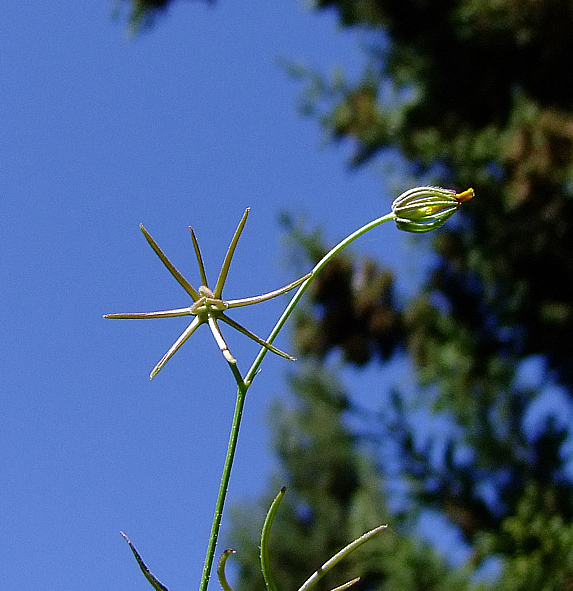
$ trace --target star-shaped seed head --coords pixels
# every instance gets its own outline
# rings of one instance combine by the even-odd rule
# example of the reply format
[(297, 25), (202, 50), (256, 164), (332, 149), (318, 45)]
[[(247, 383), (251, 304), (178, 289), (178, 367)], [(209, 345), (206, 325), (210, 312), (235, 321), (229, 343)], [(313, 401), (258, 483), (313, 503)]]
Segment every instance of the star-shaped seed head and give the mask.
[(108, 314), (103, 318), (122, 319), (140, 319), (173, 317), (190, 315), (194, 317), (192, 321), (151, 372), (150, 379), (154, 377), (201, 324), (207, 323), (222, 353), (229, 364), (236, 364), (236, 360), (231, 354), (218, 324), (219, 319), (274, 353), (290, 360), (294, 358), (275, 347), (227, 316), (224, 312), (229, 309), (259, 303), (281, 295), (297, 287), (310, 277), (309, 274), (277, 290), (258, 296), (226, 301), (222, 299), (222, 293), (234, 252), (248, 216), (249, 209), (247, 208), (234, 234), (224, 260), (214, 290), (209, 289), (202, 257), (194, 231), (189, 227), (196, 257), (198, 262), (202, 285), (196, 290), (182, 275), (170, 261), (144, 227), (140, 227), (148, 243), (172, 275), (192, 299), (193, 303), (188, 307), (155, 312)]

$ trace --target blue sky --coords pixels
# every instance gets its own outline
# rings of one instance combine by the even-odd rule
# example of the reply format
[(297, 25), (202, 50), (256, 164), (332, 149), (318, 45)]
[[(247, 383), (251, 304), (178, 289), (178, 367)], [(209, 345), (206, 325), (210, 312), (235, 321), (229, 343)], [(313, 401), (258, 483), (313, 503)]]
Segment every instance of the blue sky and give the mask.
[[(214, 280), (233, 232), (246, 206), (252, 209), (225, 288), (227, 298), (256, 295), (293, 280), (278, 218), (283, 210), (305, 219), (309, 228), (321, 225), (328, 240), (338, 240), (364, 223), (389, 211), (391, 180), (376, 163), (352, 173), (346, 168), (350, 146), (326, 146), (315, 121), (299, 117), (296, 105), (302, 89), (276, 63), (283, 57), (331, 74), (336, 66), (355, 76), (364, 67), (360, 33), (338, 30), (334, 13), (313, 13), (300, 2), (220, 2), (211, 7), (195, 2), (177, 2), (152, 30), (128, 41), (124, 20), (112, 21), (113, 1), (48, 3), (6, 3), (0, 23), (0, 191), (3, 207), (0, 223), (2, 241), (0, 414), (0, 565), (5, 588), (17, 590), (139, 590), (148, 588), (118, 531), (126, 530), (155, 573), (174, 591), (198, 586), (234, 402), (235, 384), (208, 330), (203, 326), (151, 383), (149, 372), (186, 325), (186, 319), (103, 321), (103, 313), (185, 307), (189, 300), (145, 242), (137, 226), (142, 222), (187, 278), (197, 286), (199, 278), (187, 227), (192, 224), (201, 243), (208, 275)], [(231, 504), (259, 494), (273, 468), (267, 412), (272, 399), (283, 394), (290, 363), (269, 354), (249, 394), (230, 492)], [(401, 293), (411, 291), (427, 254), (419, 242), (387, 225), (362, 238), (355, 248), (397, 268)], [(363, 403), (377, 409), (389, 380), (404, 380), (404, 363), (386, 369), (348, 370), (344, 378), (369, 396)], [(286, 304), (285, 298), (235, 312), (234, 318), (265, 337)], [(258, 350), (250, 341), (225, 330), (241, 368), (247, 368)], [(289, 351), (288, 329), (276, 344)]]
[[(177, 2), (150, 32), (128, 41), (124, 21), (112, 21), (113, 2), (6, 3), (0, 23), (0, 116), (2, 136), (0, 170), (2, 256), (0, 413), (0, 567), (5, 587), (16, 590), (108, 589), (137, 590), (148, 588), (118, 532), (127, 531), (153, 570), (173, 591), (198, 586), (235, 395), (232, 377), (205, 326), (193, 337), (151, 384), (147, 377), (151, 369), (183, 329), (187, 320), (103, 321), (103, 313), (187, 306), (187, 298), (147, 245), (137, 226), (142, 222), (191, 283), (199, 284), (187, 226), (193, 224), (202, 248), (208, 275), (215, 278), (234, 228), (246, 207), (252, 208), (226, 287), (227, 297), (242, 297), (268, 291), (291, 281), (278, 215), (282, 210), (307, 219), (309, 227), (321, 224), (328, 239), (337, 240), (389, 209), (380, 174), (373, 166), (351, 174), (346, 168), (349, 146), (324, 147), (317, 123), (299, 116), (296, 105), (302, 89), (277, 66), (278, 57), (300, 61), (329, 73), (338, 65), (353, 75), (364, 66), (358, 34), (338, 30), (333, 13), (315, 14), (299, 2), (220, 2), (211, 8), (195, 2)], [(236, 502), (261, 491), (272, 467), (266, 414), (271, 399), (283, 392), (289, 362), (268, 355), (247, 404), (229, 500)], [(265, 337), (286, 303), (275, 301), (237, 312), (236, 319)], [(398, 233), (388, 225), (357, 246), (390, 264), (395, 260)], [(257, 350), (249, 341), (225, 331), (243, 369), (249, 365)], [(288, 333), (277, 344), (289, 350)]]

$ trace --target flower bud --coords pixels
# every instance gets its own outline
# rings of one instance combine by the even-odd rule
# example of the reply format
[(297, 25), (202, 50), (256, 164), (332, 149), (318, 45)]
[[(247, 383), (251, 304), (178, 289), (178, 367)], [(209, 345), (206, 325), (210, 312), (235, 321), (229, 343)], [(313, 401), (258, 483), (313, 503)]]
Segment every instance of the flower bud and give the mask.
[(407, 191), (398, 197), (392, 204), (392, 211), (398, 228), (405, 231), (420, 233), (430, 231), (440, 226), (456, 212), (460, 204), (474, 197), (474, 192), (471, 188), (459, 194), (454, 191), (437, 187), (426, 186), (412, 189)]

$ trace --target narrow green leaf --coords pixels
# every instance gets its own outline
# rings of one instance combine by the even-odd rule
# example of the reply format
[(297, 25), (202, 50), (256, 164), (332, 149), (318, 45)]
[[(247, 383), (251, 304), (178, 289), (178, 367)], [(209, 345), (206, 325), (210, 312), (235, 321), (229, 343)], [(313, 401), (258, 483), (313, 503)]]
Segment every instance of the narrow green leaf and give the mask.
[(267, 515), (263, 526), (261, 540), (261, 567), (266, 586), (268, 591), (278, 591), (271, 572), (269, 553), (269, 545), (271, 529), (274, 518), (281, 502), (286, 492), (286, 487), (283, 487), (274, 500)]
[(298, 591), (308, 591), (331, 569), (341, 560), (380, 532), (386, 529), (388, 525), (382, 525), (364, 534), (349, 544), (327, 561), (300, 587)]
[(160, 582), (150, 571), (144, 562), (136, 549), (130, 540), (124, 532), (120, 532), (121, 534), (128, 544), (141, 570), (146, 578), (152, 586), (156, 591), (169, 591), (169, 589)]
[(357, 577), (331, 590), (332, 591), (344, 591), (349, 588), (353, 585), (360, 581), (360, 577)]

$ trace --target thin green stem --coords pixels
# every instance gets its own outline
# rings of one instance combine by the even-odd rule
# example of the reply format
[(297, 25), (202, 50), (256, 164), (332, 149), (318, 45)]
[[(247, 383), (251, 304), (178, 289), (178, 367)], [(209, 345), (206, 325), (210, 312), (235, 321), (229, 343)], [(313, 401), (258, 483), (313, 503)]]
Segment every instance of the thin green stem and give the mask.
[[(206, 556), (199, 591), (206, 591), (210, 577), (221, 520), (238, 438), (243, 409), (247, 392), (258, 369), (268, 350), (263, 346), (244, 379), (243, 379), (235, 363), (229, 363), (238, 386), (237, 397), (225, 462), (221, 479)], [(276, 337), (313, 279), (333, 257), (360, 236), (381, 224), (396, 219), (392, 212), (365, 225), (343, 240), (327, 253), (317, 264), (308, 277), (300, 286), (276, 324), (267, 340), (270, 344)], [(235, 235), (230, 249), (231, 257), (245, 220), (249, 210), (247, 210)], [(224, 263), (220, 278), (225, 278), (228, 265)]]
[(360, 536), (337, 553), (321, 566), (306, 582), (300, 587), (298, 591), (310, 591), (322, 577), (338, 563), (356, 549), (365, 543), (373, 537), (388, 527), (387, 525), (381, 525)]
[(235, 454), (245, 399), (248, 388), (235, 364), (229, 363), (229, 365), (237, 382), (238, 388), (234, 413), (227, 451), (216, 504), (203, 571), (200, 584), (199, 591), (206, 591), (208, 584), (212, 567), (223, 511), (226, 496)]
[[(273, 329), (267, 339), (267, 343), (272, 343), (282, 328), (304, 293), (316, 275), (327, 265), (329, 261), (341, 251), (355, 240), (372, 229), (385, 222), (397, 219), (394, 213), (389, 213), (371, 222), (360, 228), (344, 239), (329, 251), (316, 265), (311, 272), (307, 280), (302, 283), (294, 295)], [(250, 385), (268, 351), (266, 348), (262, 348), (254, 361), (245, 378), (245, 384)]]

